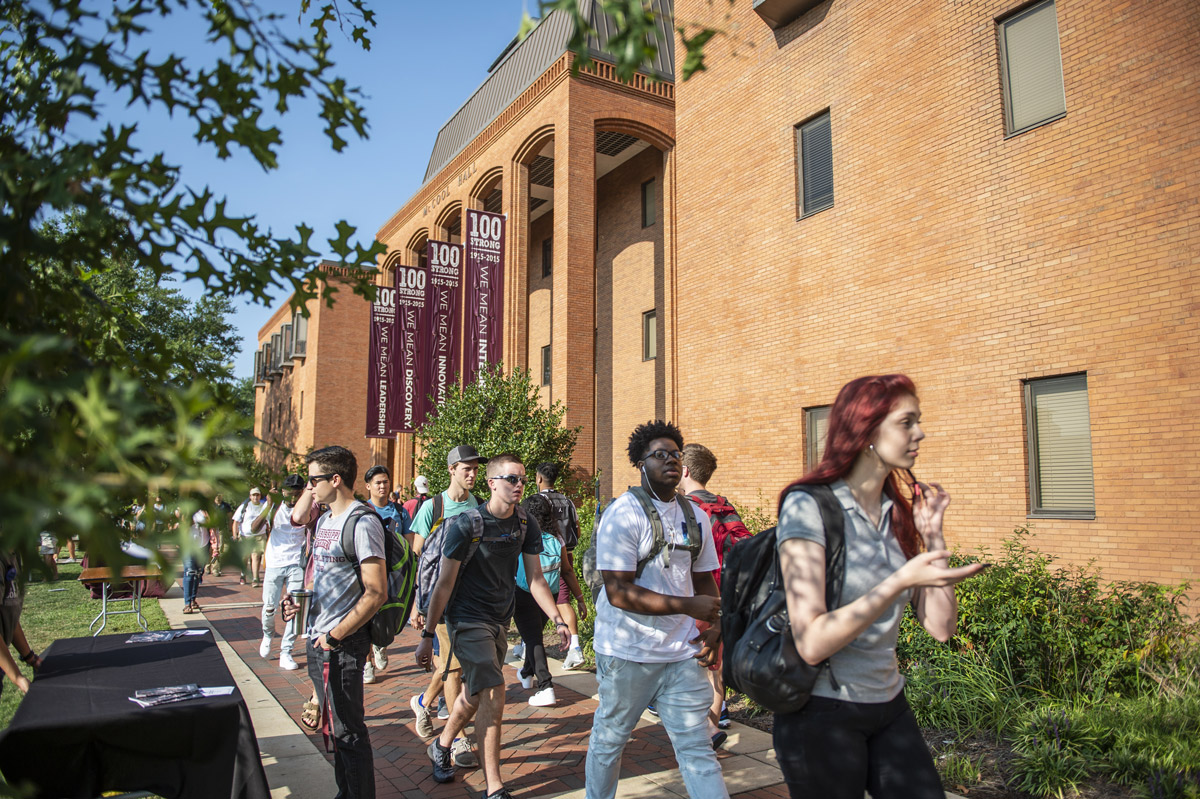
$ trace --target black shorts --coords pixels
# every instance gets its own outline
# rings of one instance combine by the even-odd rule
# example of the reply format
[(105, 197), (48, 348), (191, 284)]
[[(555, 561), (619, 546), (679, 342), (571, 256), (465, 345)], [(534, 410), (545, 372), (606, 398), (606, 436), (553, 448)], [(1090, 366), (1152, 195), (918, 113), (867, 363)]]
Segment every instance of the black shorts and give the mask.
[(460, 666), (462, 682), (469, 696), (474, 696), (489, 688), (505, 685), (503, 663), (507, 648), (506, 630), (497, 623), (477, 622), (447, 623), (452, 651)]

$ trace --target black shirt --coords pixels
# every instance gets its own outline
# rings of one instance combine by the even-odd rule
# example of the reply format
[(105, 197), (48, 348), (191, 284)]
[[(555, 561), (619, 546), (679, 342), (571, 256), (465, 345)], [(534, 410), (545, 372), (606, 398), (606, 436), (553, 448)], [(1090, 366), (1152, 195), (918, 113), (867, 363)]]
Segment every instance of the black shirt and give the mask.
[[(518, 544), (520, 522), (516, 511), (508, 519), (497, 519), (484, 504), (476, 508), (482, 514), (484, 539), (503, 536), (506, 540), (496, 541), (481, 540), (476, 552), (460, 571), (454, 593), (446, 612), (447, 620), (454, 622), (483, 622), (506, 625), (513, 615), (518, 561), (522, 554), (539, 555), (543, 549), (541, 531), (532, 516), (528, 518), (523, 544)], [(446, 532), (442, 553), (447, 558), (462, 561), (466, 556), (474, 533), (469, 511), (453, 517)]]

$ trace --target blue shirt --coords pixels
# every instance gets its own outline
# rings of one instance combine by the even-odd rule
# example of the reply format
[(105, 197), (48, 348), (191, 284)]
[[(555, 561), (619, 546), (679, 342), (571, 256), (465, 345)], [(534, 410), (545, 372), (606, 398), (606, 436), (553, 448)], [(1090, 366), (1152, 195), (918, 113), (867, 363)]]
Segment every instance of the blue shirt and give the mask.
[(384, 520), (388, 530), (401, 537), (405, 536), (410, 532), (411, 520), (406, 510), (397, 503), (390, 501), (382, 508), (369, 501), (368, 506), (377, 512)]

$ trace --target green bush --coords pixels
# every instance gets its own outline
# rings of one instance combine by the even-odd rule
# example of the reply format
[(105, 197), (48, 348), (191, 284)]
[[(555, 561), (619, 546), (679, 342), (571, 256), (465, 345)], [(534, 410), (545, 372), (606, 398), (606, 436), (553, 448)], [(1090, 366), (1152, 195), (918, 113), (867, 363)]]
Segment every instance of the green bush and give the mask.
[[(1170, 666), (1194, 646), (1196, 625), (1187, 618), (1183, 605), (1188, 585), (1166, 586), (1150, 583), (1104, 583), (1099, 572), (1090, 567), (1054, 567), (1055, 557), (1033, 550), (1028, 529), (1020, 527), (1003, 544), (1003, 552), (990, 569), (958, 586), (959, 630), (948, 648), (984, 658), (992, 671), (1003, 675), (1011, 687), (1026, 694), (1065, 700), (1135, 695), (1158, 686), (1146, 673), (1147, 667)], [(904, 671), (947, 662), (938, 654), (947, 648), (924, 633), (910, 608), (902, 623), (897, 652)], [(953, 564), (992, 559), (985, 550), (977, 556), (954, 556)]]

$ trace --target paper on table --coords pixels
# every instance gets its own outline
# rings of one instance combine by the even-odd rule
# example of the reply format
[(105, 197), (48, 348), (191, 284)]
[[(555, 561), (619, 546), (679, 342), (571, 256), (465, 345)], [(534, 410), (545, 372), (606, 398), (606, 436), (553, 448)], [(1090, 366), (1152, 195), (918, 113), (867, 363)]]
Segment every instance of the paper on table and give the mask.
[(189, 628), (181, 631), (181, 635), (187, 636), (202, 635), (206, 634), (210, 631), (206, 628)]
[(234, 690), (234, 686), (222, 686), (220, 687), (208, 687), (199, 689), (204, 697), (224, 696), (231, 695)]

